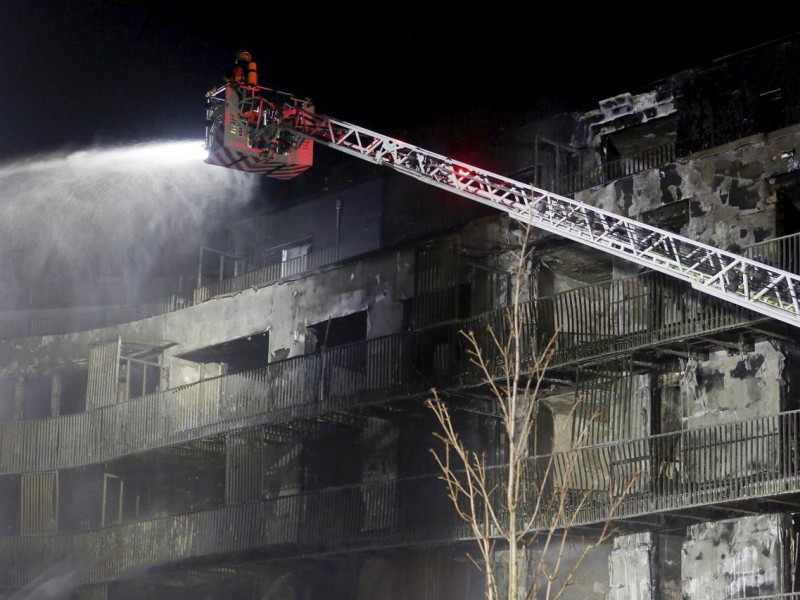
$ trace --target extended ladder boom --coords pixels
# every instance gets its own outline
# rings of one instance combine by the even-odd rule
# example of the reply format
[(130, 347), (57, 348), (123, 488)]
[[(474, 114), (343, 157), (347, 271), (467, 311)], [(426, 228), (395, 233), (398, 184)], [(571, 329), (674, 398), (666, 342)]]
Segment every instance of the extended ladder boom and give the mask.
[(300, 148), (310, 140), (366, 160), (389, 167), (427, 183), (506, 212), (514, 219), (641, 265), (687, 281), (698, 290), (786, 323), (800, 327), (800, 276), (690, 239), (476, 167), (310, 110), (299, 104), (287, 105), (275, 111), (261, 113), (245, 127), (248, 139), (262, 140), (251, 148), (253, 156), (269, 158), (286, 155), (286, 148)]
[(294, 115), (289, 129), (303, 137), (369, 161), (387, 166), (430, 184), (504, 211), (517, 220), (689, 282), (696, 289), (790, 324), (800, 327), (800, 276), (639, 222), (481, 169), (357, 126), (322, 115), (299, 110)]

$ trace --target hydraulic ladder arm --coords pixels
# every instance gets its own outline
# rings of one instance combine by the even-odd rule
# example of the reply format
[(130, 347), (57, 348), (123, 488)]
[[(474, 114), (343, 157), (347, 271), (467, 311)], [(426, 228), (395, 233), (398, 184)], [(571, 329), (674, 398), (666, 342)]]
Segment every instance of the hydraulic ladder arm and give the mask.
[(514, 219), (688, 282), (698, 290), (794, 326), (800, 327), (800, 276), (690, 239), (476, 167), (423, 149), (373, 131), (308, 110), (301, 104), (287, 105), (272, 118), (264, 118), (252, 128), (252, 138), (260, 139), (259, 129), (268, 129), (273, 145), (253, 152), (279, 155), (288, 148), (298, 148), (311, 141), (396, 170), (424, 182), (506, 212)]

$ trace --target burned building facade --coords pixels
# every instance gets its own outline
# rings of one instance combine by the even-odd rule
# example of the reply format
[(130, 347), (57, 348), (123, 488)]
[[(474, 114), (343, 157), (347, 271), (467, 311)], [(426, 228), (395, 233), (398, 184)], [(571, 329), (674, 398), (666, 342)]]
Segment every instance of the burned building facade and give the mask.
[[(490, 396), (484, 394), (458, 331), (489, 324), (511, 302), (511, 255), (521, 244), (521, 227), (506, 215), (348, 156), (319, 164), (292, 184), (265, 185), (272, 199), (253, 215), (230, 226), (227, 247), (201, 249), (197, 285), (187, 294), (129, 314), (105, 307), (82, 311), (10, 310), (0, 321), (0, 587), (8, 598), (49, 582), (84, 600), (144, 598), (321, 598), (476, 599), (484, 597), (482, 574), (465, 557), (473, 549), (469, 533), (454, 511), (430, 453), (437, 424), (424, 402), (433, 386), (446, 395), (461, 433), (492, 460), (502, 465), (504, 443)], [(800, 587), (796, 571), (800, 357), (797, 328), (705, 294), (681, 281), (544, 232), (535, 231), (525, 313), (535, 340), (559, 333), (541, 400), (548, 431), (567, 421), (567, 432), (593, 413), (590, 435), (579, 448), (571, 437), (543, 436), (534, 458), (573, 453), (580, 467), (571, 484), (577, 493), (575, 528), (584, 533), (611, 517), (615, 533), (589, 553), (564, 594), (564, 598), (718, 599), (789, 594)], [(601, 100), (593, 110), (556, 116), (504, 134), (485, 147), (488, 168), (593, 206), (798, 273), (800, 140), (799, 40), (790, 37), (666, 78), (649, 89)], [(577, 536), (563, 555), (567, 564), (581, 553)], [(586, 410), (570, 411), (579, 398)]]

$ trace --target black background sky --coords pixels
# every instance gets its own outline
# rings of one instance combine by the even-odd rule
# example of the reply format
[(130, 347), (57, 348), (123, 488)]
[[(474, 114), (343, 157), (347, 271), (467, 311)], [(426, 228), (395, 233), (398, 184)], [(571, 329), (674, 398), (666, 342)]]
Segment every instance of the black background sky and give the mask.
[(258, 63), (262, 84), (314, 100), (318, 112), (390, 135), (438, 116), (481, 105), (497, 111), (522, 108), (590, 109), (602, 98), (637, 89), (672, 74), (789, 34), (796, 27), (792, 15), (769, 14), (760, 19), (746, 13), (702, 18), (680, 7), (639, 7), (628, 12), (618, 3), (605, 15), (595, 6), (584, 14), (576, 3), (521, 10), (521, 4), (494, 2), (480, 9), (454, 5), (446, 9), (423, 3), (381, 3), (359, 10), (340, 3), (323, 6), (297, 2), (197, 3), (142, 0), (0, 0), (0, 70), (4, 107), (0, 137), (0, 160), (37, 153), (147, 140), (203, 137), (205, 91), (220, 82), (239, 48), (249, 49)]

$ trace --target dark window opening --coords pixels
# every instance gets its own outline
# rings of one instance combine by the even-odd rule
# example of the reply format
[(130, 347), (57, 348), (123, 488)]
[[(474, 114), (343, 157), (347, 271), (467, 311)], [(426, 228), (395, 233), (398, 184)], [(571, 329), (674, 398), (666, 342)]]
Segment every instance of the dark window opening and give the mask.
[(102, 484), (97, 466), (67, 469), (61, 471), (59, 485), (61, 490), (59, 502), (59, 532), (66, 533), (80, 531), (98, 527), (101, 521), (102, 497)]
[(0, 476), (0, 535), (5, 536), (12, 536), (19, 535), (20, 529), (20, 521), (21, 479), (19, 474), (5, 475)]
[[(791, 527), (792, 547), (797, 549), (800, 542), (800, 515), (794, 513), (791, 517), (792, 524)], [(791, 576), (791, 582), (795, 582), (793, 589), (797, 589), (797, 582), (800, 581), (800, 562), (793, 560), (790, 562), (793, 564)]]
[(199, 260), (199, 273), (200, 285), (208, 285), (212, 283), (236, 276), (242, 271), (242, 258), (221, 251), (201, 246)]
[(597, 181), (604, 182), (618, 179), (656, 168), (674, 161), (677, 132), (677, 120), (675, 116), (669, 116), (622, 128), (602, 137), (600, 146), (601, 162), (597, 175)]
[(86, 410), (86, 400), (88, 376), (88, 371), (80, 370), (81, 371), (65, 372), (60, 375), (61, 381), (59, 399), (59, 414), (63, 415), (80, 413)]
[(265, 366), (269, 361), (269, 333), (261, 332), (208, 347), (181, 355), (180, 358), (199, 363), (222, 363), (226, 365), (229, 372), (237, 372), (255, 369)]
[(164, 346), (151, 344), (138, 343), (127, 340), (122, 342), (120, 350), (119, 367), (118, 375), (120, 388), (123, 393), (123, 397), (128, 399), (138, 397), (156, 392), (161, 389), (161, 364)]
[(758, 100), (757, 116), (759, 128), (762, 132), (767, 132), (775, 130), (785, 126), (787, 122), (786, 109), (786, 103), (782, 88), (778, 88), (761, 93)]
[(347, 316), (334, 318), (307, 327), (306, 352), (322, 352), (327, 388), (325, 393), (336, 394), (352, 388), (354, 378), (362, 377), (366, 374), (368, 360), (367, 345), (356, 343), (365, 341), (367, 334), (367, 311), (361, 311)]
[(402, 326), (401, 324), (402, 331), (408, 331), (412, 329), (413, 325), (413, 299), (401, 299), (402, 313)]
[(442, 386), (448, 382), (448, 377), (457, 376), (465, 361), (465, 349), (469, 346), (462, 336), (457, 333), (458, 326), (422, 329), (414, 334), (412, 344), (409, 350), (413, 359), (413, 366), (416, 376), (428, 381), (433, 385)]
[(123, 359), (122, 364), (121, 375), (123, 382), (127, 387), (127, 398), (134, 398), (156, 392), (159, 388), (161, 370), (158, 366), (130, 359)]
[(333, 318), (308, 326), (308, 328), (316, 339), (313, 351), (317, 351), (323, 348), (331, 348), (365, 340), (367, 336), (367, 311), (360, 311), (346, 316)]
[(788, 351), (786, 357), (786, 363), (784, 371), (787, 385), (782, 393), (781, 400), (781, 411), (793, 411), (800, 408), (800, 352), (794, 351)]
[(119, 476), (107, 473), (103, 474), (103, 486), (102, 495), (103, 503), (101, 515), (101, 526), (105, 526), (116, 525), (122, 523), (124, 492), (124, 480)]
[(465, 319), (472, 316), (472, 283), (464, 283), (459, 285), (458, 300), (458, 319)]
[(32, 376), (26, 378), (24, 382), (24, 397), (22, 410), (23, 410), (22, 420), (49, 418), (51, 415), (52, 387), (52, 376)]
[(685, 199), (670, 203), (655, 209), (642, 213), (640, 217), (643, 223), (676, 233), (680, 233), (682, 227), (688, 224), (690, 220), (690, 199)]
[(356, 483), (361, 479), (361, 462), (355, 432), (340, 432), (318, 439), (309, 439), (305, 445), (303, 454), (304, 470), (304, 490), (309, 491), (334, 486), (338, 486)]
[(15, 416), (15, 400), (16, 380), (12, 379), (0, 379), (0, 423), (4, 423), (13, 421)]
[(777, 193), (776, 216), (776, 235), (779, 237), (794, 234), (800, 232), (800, 185), (796, 184), (778, 189)]

